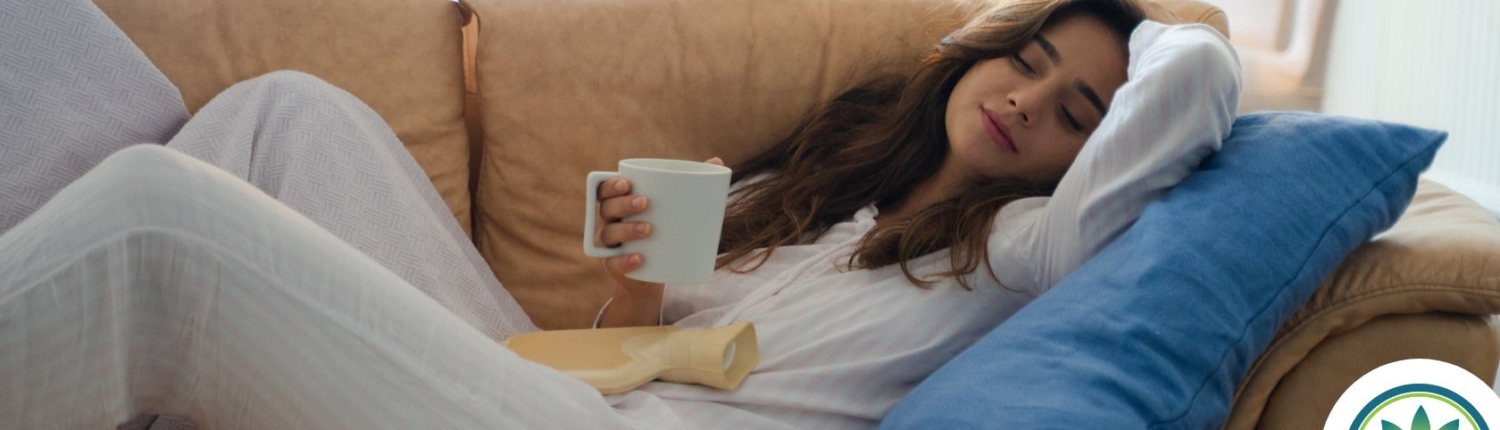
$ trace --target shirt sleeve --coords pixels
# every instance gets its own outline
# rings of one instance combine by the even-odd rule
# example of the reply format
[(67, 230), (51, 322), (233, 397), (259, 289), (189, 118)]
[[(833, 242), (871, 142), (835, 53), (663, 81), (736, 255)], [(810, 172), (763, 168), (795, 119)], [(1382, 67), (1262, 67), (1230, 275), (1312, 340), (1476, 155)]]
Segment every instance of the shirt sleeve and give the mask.
[[(1051, 197), (1021, 199), (1008, 205), (997, 214), (988, 245), (991, 261), (1000, 282), (1009, 288), (1040, 293), (1052, 287), (1122, 233), (1137, 219), (1145, 208), (1194, 171), (1204, 158), (1218, 150), (1231, 131), (1241, 88), (1241, 72), (1238, 57), (1226, 39), (1210, 27), (1201, 24), (1167, 25), (1145, 20), (1130, 36), (1127, 81), (1116, 91), (1109, 113), (1088, 140)], [(978, 280), (990, 279), (987, 273)]]

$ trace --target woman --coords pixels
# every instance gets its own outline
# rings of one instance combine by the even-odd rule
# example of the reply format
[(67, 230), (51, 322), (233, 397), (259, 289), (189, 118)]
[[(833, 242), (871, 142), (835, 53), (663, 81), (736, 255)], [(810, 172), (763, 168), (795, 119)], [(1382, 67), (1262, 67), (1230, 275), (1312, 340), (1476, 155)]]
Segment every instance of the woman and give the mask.
[[(290, 191), (258, 180), (255, 168), (237, 177), (168, 148), (134, 146), (109, 157), (0, 239), (2, 254), (36, 256), (0, 259), (0, 369), (5, 369), (0, 414), (7, 422), (59, 426), (108, 426), (139, 413), (174, 413), (211, 427), (413, 428), (868, 428), (932, 371), (1061, 278), (1126, 228), (1146, 205), (1186, 175), (1227, 136), (1239, 88), (1238, 65), (1224, 39), (1205, 27), (1146, 23), (1134, 3), (1119, 1), (1021, 2), (988, 14), (944, 39), (922, 70), (903, 82), (882, 81), (852, 90), (813, 112), (791, 137), (741, 171), (725, 226), (719, 274), (711, 286), (675, 288), (631, 281), (621, 276), (641, 264), (636, 255), (604, 261), (621, 286), (600, 317), (603, 326), (669, 323), (697, 328), (753, 319), (760, 335), (762, 363), (737, 391), (655, 382), (629, 393), (604, 397), (576, 380), (520, 359), (470, 327), (483, 325), (449, 312), (463, 301), (442, 301), (443, 288), (382, 267), (403, 264), (394, 242), (373, 246), (374, 260), (344, 244), (349, 233), (329, 232), (249, 185), (279, 197)], [(286, 88), (296, 98), (353, 99), (303, 76), (279, 75), (241, 88)], [(650, 207), (623, 182), (605, 184), (602, 215), (615, 220)], [(615, 221), (598, 232), (602, 244), (618, 243), (647, 236), (651, 227)], [(389, 130), (369, 124), (365, 113), (345, 113), (343, 121), (363, 127), (371, 140), (390, 143)], [(204, 132), (189, 147), (214, 147), (215, 134)], [(261, 136), (261, 127), (238, 134)]]

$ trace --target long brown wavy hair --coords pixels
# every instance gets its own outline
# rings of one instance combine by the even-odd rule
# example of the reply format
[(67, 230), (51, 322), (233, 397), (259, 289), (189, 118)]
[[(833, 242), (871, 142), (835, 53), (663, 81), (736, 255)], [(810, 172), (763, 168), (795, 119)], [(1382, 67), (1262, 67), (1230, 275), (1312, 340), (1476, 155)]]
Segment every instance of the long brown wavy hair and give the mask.
[[(949, 95), (961, 76), (980, 60), (1007, 56), (1017, 51), (1048, 23), (1072, 13), (1087, 13), (1104, 21), (1124, 42), (1146, 15), (1134, 0), (1018, 0), (987, 13), (944, 38), (911, 76), (887, 76), (867, 81), (815, 107), (790, 134), (771, 149), (735, 168), (734, 182), (767, 171), (771, 175), (737, 189), (726, 212), (717, 265), (742, 273), (757, 269), (778, 247), (809, 243), (871, 202), (881, 207), (897, 202), (938, 170), (949, 150), (944, 118)], [(924, 288), (946, 277), (954, 276), (965, 289), (970, 287), (961, 275), (973, 272), (982, 260), (994, 278), (986, 246), (994, 216), (1004, 205), (1023, 197), (1051, 195), (1057, 182), (1039, 184), (1014, 181), (989, 181), (970, 185), (960, 195), (927, 207), (907, 219), (879, 224), (865, 236), (847, 262), (850, 269), (872, 269), (898, 263), (909, 282)], [(951, 269), (924, 280), (911, 273), (909, 260), (950, 248)]]

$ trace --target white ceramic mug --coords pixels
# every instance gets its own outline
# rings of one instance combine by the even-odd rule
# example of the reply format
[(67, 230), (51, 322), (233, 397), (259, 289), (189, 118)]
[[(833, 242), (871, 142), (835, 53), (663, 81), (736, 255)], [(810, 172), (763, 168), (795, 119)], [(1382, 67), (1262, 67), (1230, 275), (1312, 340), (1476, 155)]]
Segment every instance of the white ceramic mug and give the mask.
[[(731, 170), (727, 167), (699, 162), (662, 159), (627, 159), (619, 161), (618, 172), (591, 172), (587, 178), (586, 226), (583, 242), (585, 253), (592, 257), (612, 257), (635, 253), (643, 254), (644, 259), (642, 266), (626, 274), (630, 278), (647, 282), (668, 283), (705, 283), (712, 279), (726, 206)], [(598, 215), (598, 190), (601, 182), (622, 176), (630, 181), (633, 194), (648, 197), (649, 205), (645, 212), (626, 218), (622, 221), (643, 221), (652, 224), (652, 234), (645, 238), (626, 242), (620, 246), (605, 248), (595, 246), (593, 239)]]

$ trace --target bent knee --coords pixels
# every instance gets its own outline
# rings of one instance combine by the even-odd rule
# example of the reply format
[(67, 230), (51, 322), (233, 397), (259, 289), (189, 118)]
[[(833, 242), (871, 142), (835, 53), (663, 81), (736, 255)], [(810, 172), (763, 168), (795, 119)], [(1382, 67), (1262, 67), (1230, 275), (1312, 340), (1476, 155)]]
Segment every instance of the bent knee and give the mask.
[(150, 173), (163, 173), (168, 174), (181, 173), (191, 161), (198, 161), (180, 152), (158, 144), (137, 144), (119, 150), (106, 157), (90, 174), (107, 174), (112, 178), (118, 181), (130, 181), (135, 177), (144, 176)]
[(155, 144), (141, 144), (124, 148), (107, 157), (91, 171), (80, 178), (79, 182), (88, 183), (95, 187), (110, 190), (111, 194), (119, 196), (127, 195), (139, 198), (155, 195), (180, 195), (185, 185), (219, 181), (217, 177), (228, 173), (216, 172), (217, 168), (176, 150)]
[(305, 121), (309, 111), (319, 111), (319, 121), (330, 121), (349, 116), (355, 111), (373, 114), (372, 110), (354, 95), (313, 75), (291, 70), (283, 70), (268, 73), (236, 84), (224, 92), (220, 97), (227, 96), (237, 104), (260, 110), (259, 118), (264, 121)]
[(237, 83), (231, 90), (236, 89), (277, 99), (289, 96), (298, 97), (324, 98), (339, 97), (346, 92), (322, 79), (307, 73), (291, 70), (279, 70), (262, 75)]
[(280, 70), (267, 73), (241, 82), (253, 86), (266, 86), (279, 89), (288, 89), (294, 91), (312, 88), (320, 89), (325, 88), (333, 88), (333, 85), (318, 77), (304, 72), (292, 70)]

